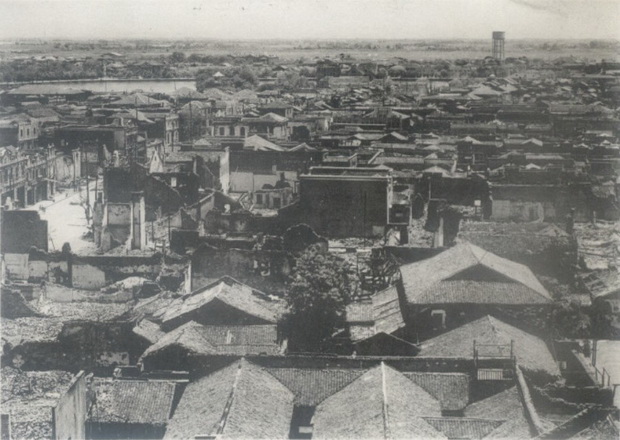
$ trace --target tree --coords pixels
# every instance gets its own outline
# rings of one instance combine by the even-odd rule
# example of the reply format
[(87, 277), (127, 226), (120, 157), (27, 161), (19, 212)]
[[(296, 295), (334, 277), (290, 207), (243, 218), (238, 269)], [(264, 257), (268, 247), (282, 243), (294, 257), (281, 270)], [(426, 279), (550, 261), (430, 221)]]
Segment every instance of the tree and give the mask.
[(170, 62), (175, 63), (181, 63), (185, 62), (186, 58), (185, 53), (176, 51), (172, 53), (169, 58)]
[(582, 310), (580, 304), (574, 301), (561, 301), (552, 312), (552, 321), (556, 338), (590, 338), (591, 322), (590, 316)]
[(615, 339), (619, 336), (615, 334), (613, 324), (614, 317), (611, 305), (606, 301), (597, 298), (593, 303), (590, 309), (590, 316), (592, 323), (592, 337), (598, 339)]
[(238, 73), (239, 77), (243, 82), (253, 86), (257, 85), (258, 81), (258, 78), (253, 70), (248, 66), (243, 66)]
[(344, 325), (345, 306), (350, 301), (354, 288), (354, 281), (352, 274), (344, 261), (330, 253), (322, 252), (320, 246), (313, 245), (300, 255), (290, 279), (285, 299), (290, 310), (284, 319), (284, 326), (289, 336), (289, 347), (294, 350), (301, 351), (319, 351), (323, 342)]
[(218, 83), (213, 77), (213, 72), (207, 69), (202, 69), (196, 73), (196, 88), (198, 92), (202, 92), (208, 88), (217, 87)]

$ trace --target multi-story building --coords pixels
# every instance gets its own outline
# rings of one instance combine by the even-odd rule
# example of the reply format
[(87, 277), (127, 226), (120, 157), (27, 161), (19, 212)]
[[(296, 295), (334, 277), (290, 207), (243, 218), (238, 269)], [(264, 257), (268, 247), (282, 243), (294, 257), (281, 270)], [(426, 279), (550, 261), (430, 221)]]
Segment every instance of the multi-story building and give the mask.
[(0, 190), (2, 205), (6, 204), (10, 201), (20, 207), (28, 206), (50, 197), (55, 192), (55, 150), (51, 148), (25, 152), (10, 146), (0, 148)]
[(32, 149), (36, 147), (40, 132), (39, 124), (34, 120), (23, 114), (15, 115), (8, 118), (0, 120), (0, 146), (7, 146), (11, 145), (21, 149)]

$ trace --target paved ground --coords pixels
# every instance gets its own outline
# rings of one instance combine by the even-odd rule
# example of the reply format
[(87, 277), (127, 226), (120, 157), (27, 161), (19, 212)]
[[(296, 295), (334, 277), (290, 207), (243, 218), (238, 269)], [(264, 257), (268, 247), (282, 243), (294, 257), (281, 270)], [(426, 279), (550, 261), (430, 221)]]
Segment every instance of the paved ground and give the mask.
[[(79, 192), (71, 190), (61, 193), (56, 193), (53, 200), (43, 201), (26, 209), (38, 209), (42, 219), (48, 220), (48, 225), (49, 247), (50, 251), (60, 250), (65, 242), (69, 243), (73, 252), (77, 254), (92, 254), (96, 249), (94, 242), (84, 238), (84, 234), (88, 232), (85, 210), (79, 203), (84, 203), (86, 196), (86, 190), (84, 182)], [(91, 205), (95, 199), (95, 186), (94, 181), (89, 182), (90, 192), (90, 201)]]

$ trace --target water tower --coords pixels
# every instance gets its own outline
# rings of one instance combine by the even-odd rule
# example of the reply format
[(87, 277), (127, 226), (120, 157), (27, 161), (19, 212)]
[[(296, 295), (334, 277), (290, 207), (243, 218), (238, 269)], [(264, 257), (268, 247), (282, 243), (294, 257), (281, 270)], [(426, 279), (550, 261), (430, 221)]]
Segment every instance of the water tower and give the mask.
[(504, 50), (505, 36), (505, 32), (501, 31), (495, 31), (491, 34), (493, 39), (492, 54), (493, 58), (500, 61), (504, 59)]

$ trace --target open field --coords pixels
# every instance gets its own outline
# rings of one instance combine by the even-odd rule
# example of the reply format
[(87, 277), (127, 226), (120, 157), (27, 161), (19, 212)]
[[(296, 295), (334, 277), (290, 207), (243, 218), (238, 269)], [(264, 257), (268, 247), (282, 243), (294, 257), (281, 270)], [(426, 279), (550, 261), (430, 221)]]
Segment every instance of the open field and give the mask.
[[(6, 60), (44, 55), (80, 58), (91, 57), (95, 58), (110, 51), (121, 53), (131, 60), (148, 59), (168, 55), (175, 51), (181, 51), (188, 55), (194, 53), (202, 55), (261, 55), (276, 56), (287, 60), (303, 58), (309, 60), (328, 57), (337, 58), (342, 54), (357, 60), (375, 60), (395, 58), (418, 60), (482, 58), (491, 54), (491, 38), (487, 40), (345, 40), (285, 41), (281, 40), (253, 41), (94, 41), (8, 41), (0, 42), (0, 60)], [(620, 43), (616, 41), (594, 42), (579, 40), (512, 40), (508, 37), (506, 41), (506, 56), (536, 58), (547, 60), (564, 57), (572, 57), (582, 60), (620, 59)]]

